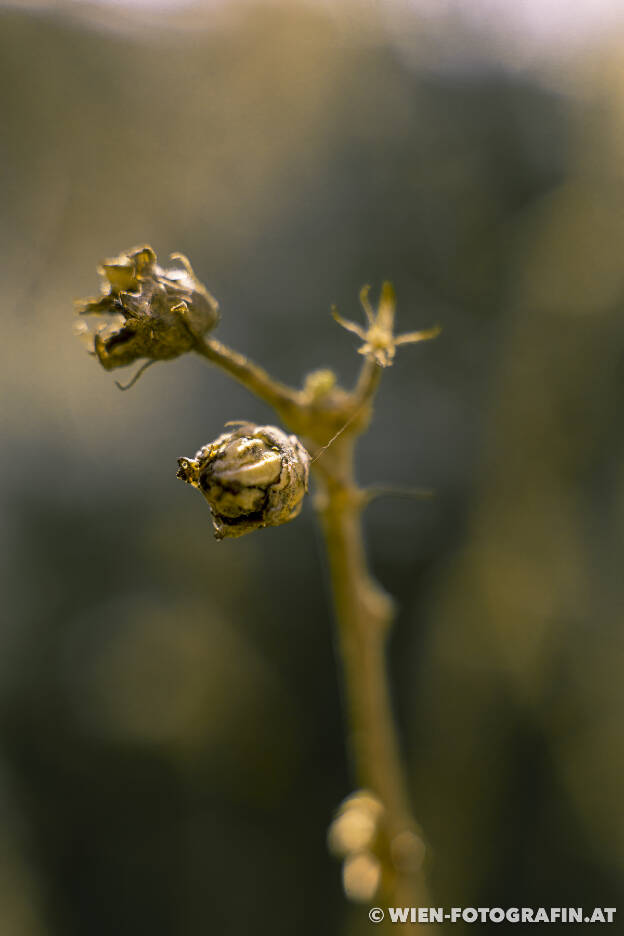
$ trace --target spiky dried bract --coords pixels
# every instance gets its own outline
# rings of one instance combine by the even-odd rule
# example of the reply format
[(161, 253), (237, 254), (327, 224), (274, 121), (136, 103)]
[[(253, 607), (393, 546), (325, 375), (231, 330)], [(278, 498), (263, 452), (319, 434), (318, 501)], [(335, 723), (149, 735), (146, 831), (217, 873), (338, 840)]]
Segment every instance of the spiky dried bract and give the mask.
[(99, 298), (90, 298), (79, 303), (79, 313), (108, 316), (109, 321), (98, 328), (94, 335), (93, 351), (106, 371), (125, 366), (139, 359), (164, 360), (171, 359), (193, 349), (196, 336), (203, 336), (217, 324), (219, 317), (218, 304), (195, 275), (188, 260), (180, 254), (174, 254), (170, 259), (179, 261), (180, 266), (164, 269), (158, 265), (155, 252), (148, 246), (141, 246), (101, 263), (99, 271), (104, 278), (104, 294)]
[(203, 493), (211, 509), (216, 538), (237, 537), (264, 527), (280, 525), (295, 518), (300, 512), (304, 495), (307, 491), (310, 456), (296, 436), (287, 434), (274, 426), (262, 426), (246, 423), (236, 429), (225, 433), (198, 451), (195, 458), (178, 458), (177, 477), (197, 488)]
[(363, 342), (358, 352), (373, 360), (380, 367), (392, 366), (397, 346), (431, 339), (438, 336), (441, 329), (437, 326), (420, 331), (395, 335), (394, 328), (396, 297), (392, 284), (387, 281), (383, 283), (377, 310), (373, 309), (369, 299), (370, 286), (364, 286), (360, 292), (360, 300), (366, 315), (367, 328), (343, 318), (333, 306), (332, 313), (336, 321), (345, 329), (356, 334)]

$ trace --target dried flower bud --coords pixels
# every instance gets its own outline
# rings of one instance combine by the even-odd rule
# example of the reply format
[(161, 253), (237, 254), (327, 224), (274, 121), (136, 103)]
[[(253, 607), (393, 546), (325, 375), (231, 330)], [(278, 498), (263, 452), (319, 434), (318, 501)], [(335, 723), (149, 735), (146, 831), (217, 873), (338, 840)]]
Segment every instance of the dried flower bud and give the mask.
[(366, 790), (358, 790), (347, 798), (341, 805), (328, 831), (328, 842), (331, 852), (338, 857), (343, 858), (343, 884), (346, 895), (349, 899), (360, 902), (370, 901), (378, 890), (381, 879), (381, 863), (376, 853), (377, 840), (384, 814), (384, 808), (378, 797)]
[(246, 422), (237, 429), (223, 434), (199, 450), (194, 459), (179, 458), (177, 477), (202, 491), (211, 509), (216, 538), (236, 537), (263, 527), (280, 525), (296, 517), (301, 509), (303, 496), (307, 490), (310, 456), (295, 435), (288, 435), (274, 426), (256, 426)]
[(179, 254), (172, 255), (182, 266), (164, 269), (157, 264), (156, 253), (148, 246), (142, 246), (103, 262), (99, 271), (105, 279), (104, 293), (100, 298), (84, 300), (79, 305), (79, 314), (95, 314), (107, 316), (109, 321), (95, 331), (93, 349), (103, 367), (108, 370), (127, 365), (140, 358), (155, 360), (172, 359), (194, 348), (195, 336), (202, 336), (216, 325), (219, 317), (218, 304), (196, 277), (187, 259)]
[(439, 326), (420, 331), (396, 335), (394, 329), (396, 298), (392, 284), (386, 280), (383, 284), (377, 311), (373, 309), (369, 299), (370, 286), (365, 285), (360, 292), (360, 300), (366, 315), (367, 328), (343, 318), (333, 306), (332, 313), (337, 322), (345, 329), (358, 335), (363, 342), (358, 352), (366, 356), (382, 368), (392, 365), (397, 346), (428, 340), (437, 337), (441, 330)]
[(346, 799), (341, 805), (328, 831), (328, 842), (331, 852), (337, 856), (342, 857), (371, 848), (377, 835), (384, 810), (381, 801), (367, 790), (358, 790)]
[(343, 885), (347, 898), (358, 903), (368, 903), (373, 899), (379, 888), (382, 874), (381, 863), (375, 855), (369, 852), (360, 852), (346, 857), (343, 866)]

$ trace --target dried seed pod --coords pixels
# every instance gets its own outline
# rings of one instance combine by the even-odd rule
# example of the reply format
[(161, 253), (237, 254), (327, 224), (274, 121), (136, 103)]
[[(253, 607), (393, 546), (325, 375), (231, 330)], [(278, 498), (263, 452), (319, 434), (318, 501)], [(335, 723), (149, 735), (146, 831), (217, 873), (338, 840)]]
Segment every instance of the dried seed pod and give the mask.
[(105, 279), (103, 296), (78, 303), (79, 314), (94, 314), (106, 316), (108, 320), (94, 334), (93, 350), (101, 365), (108, 370), (128, 365), (138, 359), (163, 360), (174, 358), (194, 348), (195, 336), (203, 335), (217, 324), (219, 317), (218, 304), (195, 275), (188, 260), (180, 254), (172, 255), (182, 266), (164, 269), (157, 264), (156, 255), (149, 245), (132, 249), (101, 264), (100, 272)]
[(198, 451), (194, 459), (178, 458), (177, 477), (202, 491), (211, 509), (216, 538), (236, 537), (263, 527), (280, 525), (296, 517), (301, 509), (303, 497), (307, 490), (310, 456), (295, 435), (288, 435), (276, 427), (244, 423), (239, 428), (225, 433)]

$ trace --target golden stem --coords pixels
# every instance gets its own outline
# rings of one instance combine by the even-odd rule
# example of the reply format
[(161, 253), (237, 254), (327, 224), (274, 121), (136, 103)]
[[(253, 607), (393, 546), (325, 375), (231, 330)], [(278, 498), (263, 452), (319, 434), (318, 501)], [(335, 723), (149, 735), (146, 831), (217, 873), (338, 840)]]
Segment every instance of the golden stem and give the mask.
[(421, 868), (423, 846), (411, 811), (392, 710), (385, 661), (386, 640), (393, 615), (393, 601), (374, 580), (367, 568), (361, 518), (362, 498), (353, 478), (353, 439), (348, 439), (340, 446), (340, 470), (320, 477), (321, 493), (318, 499), (318, 509), (327, 548), (339, 637), (339, 651), (345, 688), (349, 746), (357, 785), (374, 793), (384, 805), (383, 833), (378, 856), (382, 862), (382, 890), (388, 902), (398, 905), (427, 905)]
[(372, 578), (366, 562), (361, 516), (367, 497), (355, 484), (353, 465), (354, 441), (367, 425), (369, 410), (378, 387), (382, 368), (370, 357), (365, 357), (355, 389), (340, 399), (341, 424), (336, 434), (336, 398), (312, 402), (306, 393), (276, 381), (261, 367), (214, 339), (196, 338), (196, 352), (227, 372), (273, 408), (292, 431), (334, 441), (326, 454), (321, 445), (319, 460), (312, 465), (319, 484), (318, 509), (327, 548), (339, 637), (339, 652), (345, 690), (348, 739), (356, 785), (371, 790), (384, 806), (384, 821), (375, 852), (382, 865), (382, 893), (389, 904), (404, 906), (428, 905), (421, 868), (423, 848), (417, 825), (412, 816), (390, 699), (385, 657), (386, 639), (393, 615), (392, 600)]
[(215, 339), (204, 339), (195, 335), (195, 350), (209, 361), (219, 366), (245, 386), (258, 397), (271, 405), (282, 415), (286, 413), (300, 405), (301, 391), (296, 390), (274, 379), (262, 368), (239, 353), (228, 347)]

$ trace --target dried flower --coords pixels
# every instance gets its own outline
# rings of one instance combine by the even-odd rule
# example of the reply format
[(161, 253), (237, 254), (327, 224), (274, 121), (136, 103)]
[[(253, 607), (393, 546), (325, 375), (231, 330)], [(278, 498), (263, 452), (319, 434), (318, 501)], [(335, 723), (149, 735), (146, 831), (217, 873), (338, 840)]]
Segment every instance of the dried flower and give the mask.
[(108, 370), (127, 365), (142, 357), (153, 361), (171, 359), (193, 349), (196, 336), (202, 336), (216, 325), (219, 317), (218, 304), (196, 277), (188, 260), (182, 254), (173, 254), (170, 259), (179, 261), (182, 266), (164, 269), (157, 264), (156, 253), (148, 246), (142, 246), (103, 262), (98, 270), (105, 279), (103, 296), (79, 302), (79, 314), (94, 314), (107, 316), (109, 320), (97, 329), (94, 336), (93, 351), (104, 368)]
[(357, 351), (374, 360), (378, 366), (384, 367), (392, 365), (396, 347), (403, 344), (414, 343), (435, 338), (441, 331), (438, 325), (426, 330), (402, 334), (396, 336), (394, 332), (394, 323), (396, 303), (395, 292), (391, 282), (383, 282), (377, 313), (373, 310), (369, 298), (370, 286), (364, 286), (360, 292), (360, 300), (366, 315), (367, 328), (345, 319), (332, 307), (332, 313), (335, 319), (343, 328), (356, 334), (364, 343)]
[(179, 458), (177, 477), (202, 491), (211, 509), (216, 538), (236, 537), (263, 527), (280, 525), (296, 517), (301, 509), (303, 496), (307, 490), (310, 456), (295, 435), (288, 435), (274, 426), (259, 426), (244, 422), (238, 429), (226, 432), (199, 450), (194, 459)]

